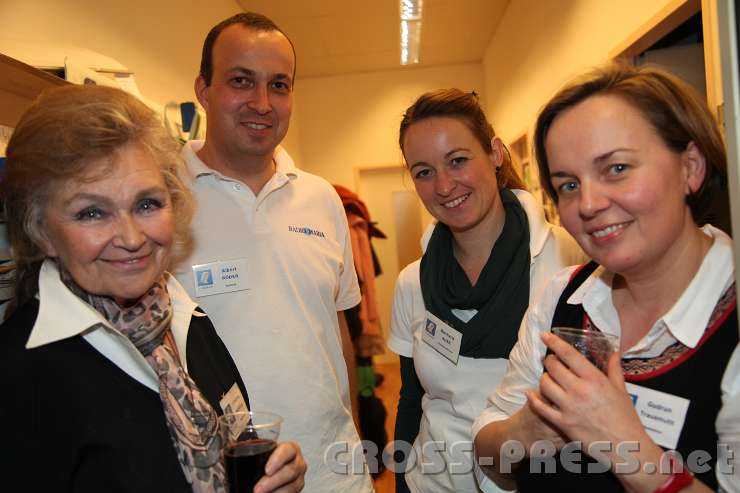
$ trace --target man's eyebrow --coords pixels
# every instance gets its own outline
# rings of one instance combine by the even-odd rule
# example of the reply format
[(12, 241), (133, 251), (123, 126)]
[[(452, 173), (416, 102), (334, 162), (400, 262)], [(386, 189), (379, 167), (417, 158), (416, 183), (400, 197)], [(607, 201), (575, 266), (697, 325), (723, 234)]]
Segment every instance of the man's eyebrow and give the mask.
[(252, 70), (244, 67), (238, 66), (236, 66), (231, 68), (227, 71), (230, 73), (236, 73), (253, 76), (255, 75), (255, 71)]
[[(242, 75), (246, 76), (255, 77), (256, 73), (254, 70), (240, 66), (236, 66), (231, 68), (226, 72), (232, 75)], [(288, 81), (292, 83), (293, 79), (290, 74), (282, 73), (278, 73), (273, 76), (273, 80)]]

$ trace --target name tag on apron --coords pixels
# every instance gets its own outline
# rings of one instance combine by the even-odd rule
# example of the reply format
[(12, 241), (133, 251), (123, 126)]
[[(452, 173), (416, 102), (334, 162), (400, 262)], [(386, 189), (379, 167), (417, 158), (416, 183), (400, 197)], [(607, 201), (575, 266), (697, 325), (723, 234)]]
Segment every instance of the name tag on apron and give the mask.
[(201, 297), (249, 289), (247, 286), (247, 263), (246, 259), (235, 259), (237, 260), (219, 261), (205, 264), (193, 265), (192, 268), (194, 283), (196, 297)]
[(690, 401), (684, 398), (626, 382), (626, 388), (631, 397), (638, 415), (648, 434), (655, 443), (669, 449), (675, 449), (677, 445), (685, 420)]
[(425, 325), (422, 331), (422, 340), (443, 356), (454, 364), (458, 364), (461, 342), (463, 334), (450, 326), (428, 311), (427, 310), (426, 315)]

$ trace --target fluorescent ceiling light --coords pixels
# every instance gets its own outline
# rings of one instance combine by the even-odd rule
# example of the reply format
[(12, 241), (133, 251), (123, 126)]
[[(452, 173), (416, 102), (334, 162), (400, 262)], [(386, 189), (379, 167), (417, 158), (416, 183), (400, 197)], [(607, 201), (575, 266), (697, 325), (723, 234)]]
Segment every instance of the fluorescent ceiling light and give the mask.
[(421, 25), (422, 17), (422, 6), (423, 0), (400, 0), (400, 19), (401, 55), (401, 65), (419, 64), (420, 58)]

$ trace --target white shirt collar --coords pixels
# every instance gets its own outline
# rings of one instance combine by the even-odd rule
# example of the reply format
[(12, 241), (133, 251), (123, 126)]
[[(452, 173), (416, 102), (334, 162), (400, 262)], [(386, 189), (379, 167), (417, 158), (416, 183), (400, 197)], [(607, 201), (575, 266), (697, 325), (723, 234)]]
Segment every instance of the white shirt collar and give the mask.
[[(206, 142), (202, 140), (193, 140), (185, 143), (182, 150), (182, 154), (185, 161), (187, 170), (190, 178), (194, 180), (202, 176), (212, 175), (225, 180), (231, 180), (231, 179), (214, 170), (201, 160), (197, 154), (203, 147)], [(273, 158), (276, 164), (276, 174), (286, 178), (293, 179), (297, 177), (296, 167), (293, 160), (282, 146), (277, 146), (274, 151)]]
[(547, 239), (551, 233), (550, 228), (551, 224), (547, 223), (542, 206), (535, 197), (525, 190), (511, 189), (525, 211), (528, 220), (530, 232), (530, 254), (532, 261), (540, 254), (545, 244)]
[(110, 328), (110, 324), (93, 308), (78, 297), (67, 288), (61, 280), (57, 265), (52, 261), (47, 259), (42, 264), (39, 275), (39, 312), (26, 345), (27, 349), (38, 347), (68, 338), (79, 335), (99, 324)]
[[(715, 307), (715, 302), (696, 303), (696, 299), (718, 300), (723, 292), (730, 286), (734, 278), (734, 269), (727, 269), (728, 265), (733, 265), (732, 250), (732, 240), (722, 231), (707, 224), (701, 231), (715, 240), (703, 260), (695, 276), (674, 305), (656, 324), (663, 322), (676, 340), (689, 347), (694, 347), (702, 336)], [(615, 331), (609, 325), (609, 319), (618, 326), (618, 316), (611, 301), (611, 288), (613, 275), (600, 266), (566, 301), (570, 304), (582, 304), (594, 323), (601, 329), (611, 333)]]
[[(67, 288), (62, 282), (55, 262), (48, 259), (43, 262), (39, 276), (39, 312), (26, 345), (27, 349), (38, 347), (89, 332), (103, 325), (108, 330), (118, 333), (103, 316), (88, 304), (84, 302)], [(198, 305), (192, 301), (182, 286), (171, 275), (167, 274), (167, 288), (172, 302), (173, 320), (171, 325), (174, 338), (181, 356), (185, 354), (187, 334), (191, 316), (200, 316), (204, 315), (194, 310)]]

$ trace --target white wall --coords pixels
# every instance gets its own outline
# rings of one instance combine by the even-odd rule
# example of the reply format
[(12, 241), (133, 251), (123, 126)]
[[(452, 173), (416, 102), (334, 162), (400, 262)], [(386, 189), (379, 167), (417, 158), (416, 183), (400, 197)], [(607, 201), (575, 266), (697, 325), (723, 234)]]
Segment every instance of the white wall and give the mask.
[(438, 88), (455, 86), (465, 90), (483, 92), (484, 82), (482, 64), (464, 64), (422, 68), (410, 68), (386, 71), (297, 80), (295, 91), (297, 116), (291, 125), (298, 123), (298, 140), (300, 144), (300, 167), (338, 184), (355, 189), (353, 167), (381, 166), (401, 163), (401, 156), (397, 142), (399, 125), (403, 112), (422, 93)]
[(136, 80), (143, 95), (161, 104), (171, 101), (194, 100), (193, 83), (199, 68), (201, 45), (208, 31), (195, 26), (211, 26), (240, 10), (236, 0), (138, 0), (116, 1), (108, 0), (1, 0), (0, 5), (0, 18), (2, 22), (1, 38), (71, 44), (92, 50), (115, 59), (135, 72)]
[[(531, 127), (539, 107), (572, 75), (607, 59), (609, 51), (671, 0), (622, 0), (615, 2), (604, 0), (512, 0), (489, 45), (483, 63), (425, 68), (414, 68), (297, 80), (296, 104), (289, 134), (284, 144), (300, 166), (351, 188), (355, 187), (352, 167), (383, 165), (401, 162), (396, 143), (398, 124), (403, 111), (420, 93), (440, 87), (456, 86), (479, 91), (498, 134), (509, 142)], [(108, 0), (1, 0), (0, 17), (3, 21), (2, 38), (68, 43), (85, 47), (116, 59), (134, 71), (142, 94), (158, 102), (194, 100), (192, 85), (198, 69), (202, 41), (205, 36), (204, 17), (209, 26), (240, 10), (236, 0), (212, 0), (207, 3), (197, 0), (130, 0), (123, 2)]]
[(561, 86), (575, 75), (608, 60), (610, 51), (673, 0), (511, 0), (502, 20), (484, 55), (484, 65), (488, 114), (505, 142), (509, 143), (532, 127), (538, 111)]

